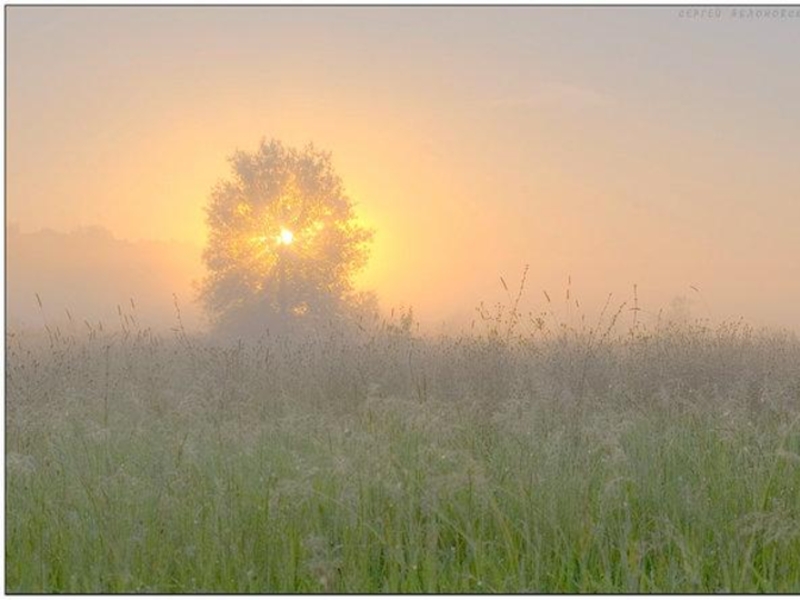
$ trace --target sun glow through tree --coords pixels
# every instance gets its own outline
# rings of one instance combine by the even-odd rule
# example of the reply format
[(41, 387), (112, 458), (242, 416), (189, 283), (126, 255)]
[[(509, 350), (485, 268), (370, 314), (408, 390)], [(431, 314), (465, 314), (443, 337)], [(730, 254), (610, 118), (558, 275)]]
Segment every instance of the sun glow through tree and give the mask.
[(344, 309), (353, 290), (352, 277), (366, 262), (372, 233), (359, 223), (339, 177), (334, 173), (329, 154), (317, 150), (310, 145), (300, 151), (288, 148), (276, 141), (262, 143), (255, 153), (237, 152), (231, 159), (232, 177), (216, 185), (207, 208), (208, 242), (203, 256), (208, 272), (201, 289), (201, 299), (213, 322), (223, 328), (275, 326), (335, 315)]
[(277, 239), (278, 243), (282, 245), (288, 245), (292, 244), (294, 240), (294, 236), (292, 232), (284, 228), (282, 228), (280, 233)]

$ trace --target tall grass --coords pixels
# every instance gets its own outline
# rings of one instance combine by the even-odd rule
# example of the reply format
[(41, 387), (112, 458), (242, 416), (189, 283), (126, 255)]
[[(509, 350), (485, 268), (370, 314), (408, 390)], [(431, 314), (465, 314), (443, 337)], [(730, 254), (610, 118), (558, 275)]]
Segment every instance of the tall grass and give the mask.
[(302, 339), (264, 338), (255, 343), (220, 344), (178, 329), (173, 336), (156, 335), (120, 313), (120, 326), (103, 330), (88, 324), (36, 335), (11, 332), (7, 338), (7, 443), (6, 584), (9, 592), (594, 592), (800, 592), (800, 341), (789, 333), (755, 331), (743, 324), (668, 323), (620, 325), (628, 307), (610, 305), (597, 323), (566, 324), (549, 305), (541, 315), (520, 314), (517, 293), (509, 293), (509, 305), (482, 309), (470, 335), (426, 337), (417, 334), (410, 314), (367, 324), (355, 335), (332, 328)]

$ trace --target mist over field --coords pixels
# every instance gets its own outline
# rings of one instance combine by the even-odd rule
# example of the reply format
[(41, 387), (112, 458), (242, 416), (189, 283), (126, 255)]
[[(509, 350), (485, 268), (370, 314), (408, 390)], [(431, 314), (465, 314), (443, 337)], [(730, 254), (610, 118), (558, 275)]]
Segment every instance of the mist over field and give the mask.
[[(67, 233), (48, 230), (24, 233), (12, 225), (7, 229), (6, 242), (7, 319), (9, 328), (27, 330), (42, 329), (45, 324), (63, 324), (69, 321), (67, 313), (83, 328), (83, 322), (113, 324), (119, 321), (118, 306), (130, 312), (132, 298), (136, 307), (135, 315), (143, 324), (161, 330), (175, 326), (177, 322), (173, 294), (177, 295), (187, 327), (196, 329), (202, 326), (202, 317), (195, 302), (196, 292), (191, 283), (203, 273), (200, 258), (201, 247), (186, 243), (145, 241), (131, 242), (115, 238), (111, 232), (101, 227), (87, 227)], [(42, 308), (37, 304), (37, 293), (42, 302)]]
[[(164, 331), (177, 326), (175, 296), (178, 301), (185, 327), (192, 331), (208, 330), (208, 322), (197, 300), (197, 283), (202, 277), (202, 245), (191, 242), (141, 240), (131, 241), (118, 238), (110, 231), (100, 226), (78, 228), (70, 232), (46, 230), (22, 232), (12, 223), (6, 231), (7, 257), (7, 318), (10, 329), (42, 329), (46, 323), (56, 325), (68, 322), (67, 310), (77, 323), (118, 323), (119, 308), (130, 309), (132, 299), (135, 305), (135, 316), (141, 325)], [(746, 296), (735, 302), (722, 298), (726, 291), (696, 287), (687, 279), (679, 284), (645, 288), (637, 284), (642, 320), (656, 321), (660, 312), (677, 320), (704, 319), (715, 323), (742, 319), (756, 327), (785, 328), (796, 332), (800, 327), (800, 312), (780, 301), (774, 306), (760, 302), (770, 287), (746, 285)], [(416, 317), (423, 330), (430, 333), (467, 331), (477, 317), (479, 304), (491, 306), (508, 300), (499, 278), (513, 282), (521, 276), (524, 263), (509, 268), (507, 272), (486, 272), (457, 296), (432, 302), (401, 295), (395, 303), (378, 295), (383, 311), (416, 306)], [(534, 266), (540, 277), (531, 276), (520, 303), (522, 311), (538, 314), (547, 307), (545, 292), (561, 298), (569, 287), (582, 305), (571, 309), (571, 313), (597, 318), (610, 293), (620, 301), (633, 302), (633, 283), (614, 275), (590, 288), (577, 277)], [(800, 278), (794, 279), (787, 275), (786, 279), (769, 281), (791, 295)], [(37, 293), (43, 304), (40, 309), (36, 297)]]
[(711, 11), (672, 7), (531, 7), (7, 6), (5, 440), (5, 592), (14, 593), (799, 593), (800, 584), (800, 192), (796, 160), (800, 152), (800, 54), (796, 50), (800, 10), (727, 8)]
[(619, 309), (580, 329), (550, 314), (527, 331), (512, 304), (489, 316), (468, 336), (419, 336), (408, 312), (343, 328), (335, 325), (292, 336), (265, 335), (252, 342), (221, 342), (179, 330), (160, 336), (125, 319), (113, 327), (6, 334), (7, 591), (92, 592), (795, 592), (800, 588), (800, 467), (800, 340), (784, 332), (756, 332), (740, 322), (720, 325), (665, 321), (656, 326), (616, 327)]

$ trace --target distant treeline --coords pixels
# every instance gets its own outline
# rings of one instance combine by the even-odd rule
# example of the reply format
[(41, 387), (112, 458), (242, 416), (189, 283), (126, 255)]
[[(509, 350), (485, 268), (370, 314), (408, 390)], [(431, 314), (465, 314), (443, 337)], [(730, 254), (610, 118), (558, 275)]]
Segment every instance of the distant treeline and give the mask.
[[(201, 313), (193, 301), (195, 295), (192, 283), (201, 276), (200, 247), (186, 242), (128, 241), (115, 238), (111, 232), (101, 227), (82, 228), (68, 233), (46, 229), (34, 232), (22, 232), (13, 224), (7, 228), (6, 276), (7, 280), (7, 315), (9, 327), (41, 327), (45, 320), (52, 323), (69, 322), (67, 310), (74, 320), (95, 322), (118, 319), (118, 305), (130, 313), (133, 298), (137, 317), (148, 326), (159, 328), (175, 325), (174, 294), (178, 296), (185, 325), (193, 327), (201, 324)], [(43, 304), (40, 309), (37, 293)]]

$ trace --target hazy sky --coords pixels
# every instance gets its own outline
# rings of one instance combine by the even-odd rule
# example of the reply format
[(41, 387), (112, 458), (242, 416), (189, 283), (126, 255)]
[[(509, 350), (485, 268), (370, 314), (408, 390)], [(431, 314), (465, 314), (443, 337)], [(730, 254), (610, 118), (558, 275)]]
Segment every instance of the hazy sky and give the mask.
[(698, 314), (722, 318), (742, 315), (758, 324), (800, 326), (800, 18), (734, 19), (725, 8), (719, 20), (682, 19), (679, 8), (296, 7), (184, 8), (8, 7), (7, 13), (7, 215), (25, 233), (48, 227), (62, 232), (98, 224), (124, 240), (171, 240), (203, 246), (204, 209), (212, 184), (229, 174), (226, 159), (235, 149), (254, 150), (262, 137), (327, 149), (365, 221), (377, 230), (372, 260), (360, 283), (376, 290), (386, 306), (412, 303), (427, 320), (466, 318), (479, 300), (503, 299), (498, 276), (514, 281), (529, 262), (529, 306), (540, 306), (543, 289), (562, 293), (571, 274), (574, 292), (588, 305), (597, 304), (611, 291), (622, 298), (638, 283), (640, 301), (656, 310), (695, 286), (703, 291)]

